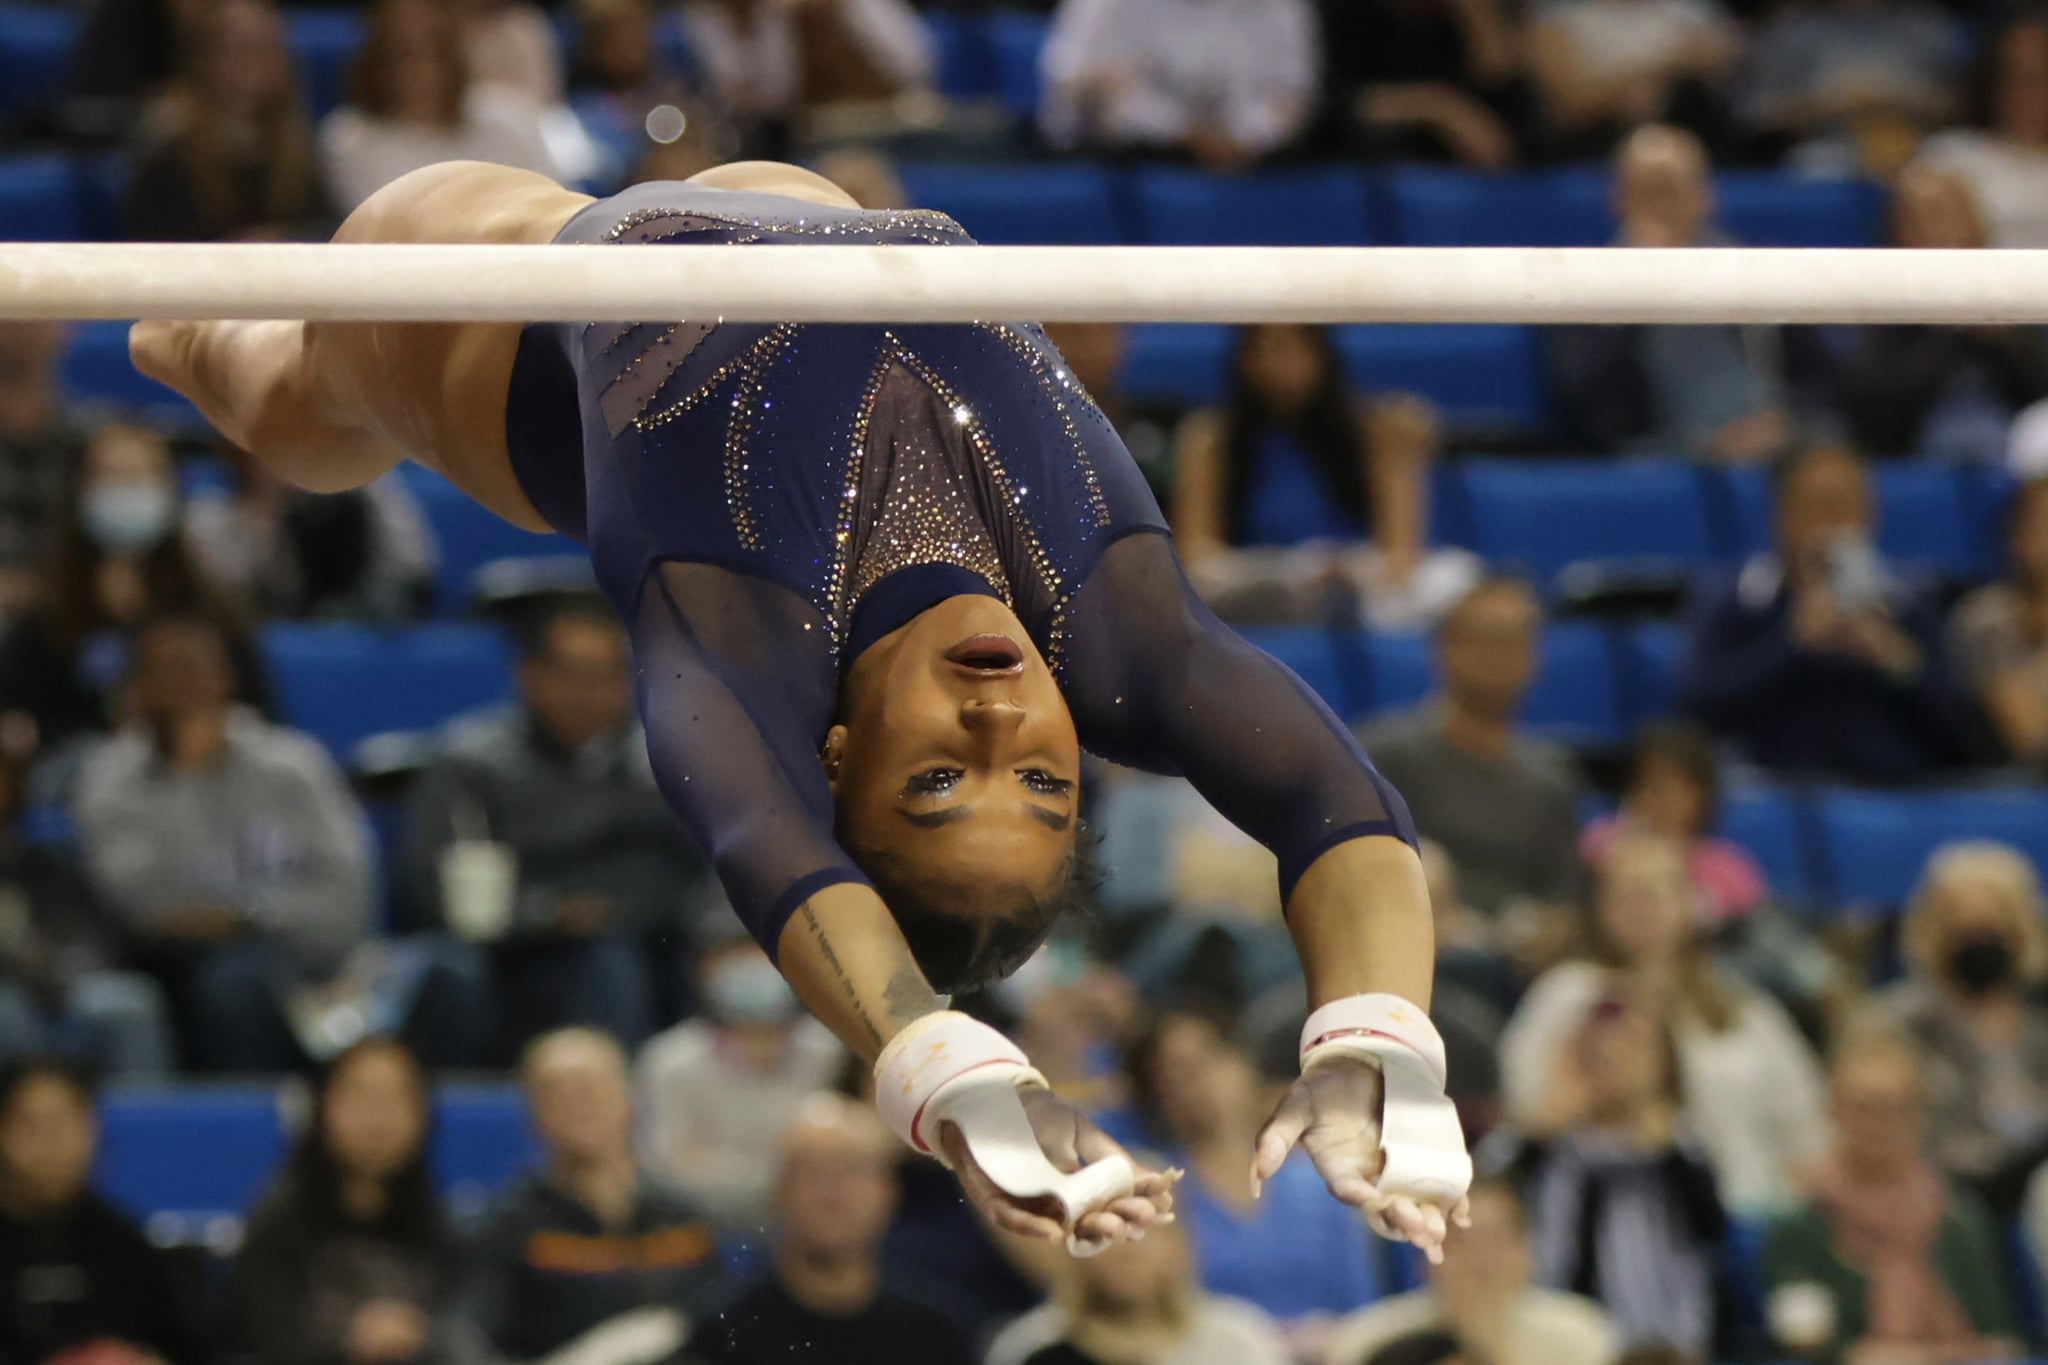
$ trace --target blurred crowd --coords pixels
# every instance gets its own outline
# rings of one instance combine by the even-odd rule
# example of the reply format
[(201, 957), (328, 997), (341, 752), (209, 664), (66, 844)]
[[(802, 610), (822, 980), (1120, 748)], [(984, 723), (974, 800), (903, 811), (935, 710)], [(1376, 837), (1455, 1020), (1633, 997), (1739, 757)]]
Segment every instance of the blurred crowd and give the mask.
[[(389, 763), (334, 753), (289, 725), (264, 668), (261, 628), (281, 620), (410, 623), (432, 612), (436, 538), (402, 477), (338, 498), (280, 488), (240, 452), (64, 401), (61, 325), (0, 324), (0, 946), (0, 1361), (72, 1365), (759, 1362), (916, 1365), (1599, 1365), (1760, 1358), (1884, 1365), (2018, 1358), (2048, 1325), (2048, 898), (2025, 855), (1985, 839), (1940, 848), (1900, 912), (1807, 916), (1718, 825), (1725, 794), (1751, 782), (2039, 784), (2048, 768), (2048, 407), (2048, 337), (2032, 326), (1558, 328), (1544, 337), (1553, 420), (1529, 448), (1768, 469), (1770, 547), (1726, 573), (1569, 602), (1439, 535), (1431, 501), (1453, 437), (1426, 399), (1359, 386), (1323, 328), (1265, 325), (1236, 334), (1217, 406), (1162, 412), (1122, 393), (1118, 328), (1054, 327), (1055, 341), (1147, 465), (1196, 584), (1229, 620), (1428, 635), (1436, 684), (1420, 708), (1357, 717), (1365, 747), (1414, 809), (1438, 920), (1438, 1023), (1482, 1177), (1442, 1268), (1375, 1241), (1299, 1161), (1255, 1193), (1249, 1142), (1291, 1072), (1303, 1001), (1266, 856), (1176, 782), (1099, 768), (1087, 796), (1108, 879), (1094, 910), (973, 1008), (1010, 1029), (1042, 1071), (1128, 1145), (1184, 1167), (1179, 1223), (1096, 1261), (1044, 1255), (979, 1228), (935, 1163), (907, 1163), (861, 1102), (862, 1074), (800, 1010), (652, 789), (623, 632), (588, 596), (549, 587), (495, 604), (518, 658), (514, 701), (460, 719)], [(123, 152), (122, 217), (136, 239), (316, 239), (393, 177), (450, 157), (514, 163), (599, 192), (748, 155), (806, 158), (875, 208), (902, 204), (892, 158), (1103, 156), (1185, 161), (1220, 176), (1296, 161), (1610, 165), (1618, 244), (1722, 244), (1712, 171), (1751, 166), (1880, 182), (1899, 247), (2048, 246), (2048, 15), (2017, 5), (1871, 0), (1063, 0), (1052, 8), (1033, 123), (939, 95), (933, 16), (905, 0), (580, 0), (553, 14), (522, 0), (374, 0), (338, 107), (314, 122), (272, 0), (93, 0), (65, 97), (6, 130), (9, 145)], [(299, 1137), (233, 1250), (159, 1246), (91, 1190), (96, 1086), (190, 1075), (311, 1073)], [(1682, 633), (1675, 713), (1621, 753), (1567, 749), (1522, 724), (1547, 617), (1571, 608), (1662, 615)], [(2004, 490), (1995, 576), (1933, 582), (1879, 553), (1873, 461), (1960, 461)], [(514, 1071), (544, 1159), (476, 1215), (446, 1207), (427, 1166), (435, 1072)]]

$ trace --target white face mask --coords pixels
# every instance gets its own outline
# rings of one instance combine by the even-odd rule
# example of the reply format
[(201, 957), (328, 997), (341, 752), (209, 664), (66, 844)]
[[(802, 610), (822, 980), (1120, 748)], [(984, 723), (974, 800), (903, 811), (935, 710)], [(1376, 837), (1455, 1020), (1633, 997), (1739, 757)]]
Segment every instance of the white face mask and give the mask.
[(728, 1023), (776, 1023), (791, 1018), (799, 1003), (776, 967), (764, 957), (746, 956), (720, 964), (707, 975), (704, 984), (706, 1002), (715, 1017)]
[(174, 526), (177, 508), (173, 492), (166, 484), (151, 482), (125, 482), (93, 488), (84, 494), (80, 508), (81, 520), (88, 535), (96, 546), (109, 554), (128, 554), (150, 549), (162, 542)]

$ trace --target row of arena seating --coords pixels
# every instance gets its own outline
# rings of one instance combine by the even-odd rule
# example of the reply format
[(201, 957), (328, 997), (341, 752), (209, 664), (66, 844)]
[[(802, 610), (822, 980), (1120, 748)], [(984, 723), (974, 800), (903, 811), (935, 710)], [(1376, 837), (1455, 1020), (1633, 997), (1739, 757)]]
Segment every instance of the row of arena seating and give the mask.
[[(1770, 490), (1762, 470), (1704, 467), (1679, 459), (1596, 460), (1474, 457), (1445, 461), (1434, 474), (1431, 533), (1437, 543), (1469, 548), (1494, 565), (1524, 574), (1554, 596), (1569, 596), (1612, 579), (1675, 584), (1705, 569), (1733, 564), (1770, 544)], [(1953, 583), (1969, 583), (1992, 575), (2002, 557), (2000, 523), (2009, 485), (1993, 470), (1902, 461), (1873, 468), (1882, 551), (1906, 569)], [(533, 535), (508, 525), (426, 470), (408, 466), (403, 473), (441, 546), (434, 605), (443, 615), (459, 615), (483, 583), (513, 564), (543, 568), (555, 579), (579, 574), (579, 547), (562, 537)], [(1617, 723), (1663, 709), (1661, 701), (1622, 702)], [(219, 477), (217, 466), (201, 462), (187, 482), (197, 489)], [(1353, 710), (1375, 703), (1377, 690), (1348, 699)]]
[[(1598, 165), (1492, 175), (1421, 166), (1372, 171), (1348, 165), (1281, 168), (1231, 178), (1171, 165), (1118, 166), (1077, 160), (997, 163), (909, 162), (898, 168), (910, 203), (948, 213), (984, 243), (999, 244), (1598, 246), (1612, 242), (1615, 228), (1608, 171)], [(1884, 197), (1879, 188), (1861, 181), (1812, 179), (1765, 171), (1730, 171), (1716, 177), (1720, 222), (1738, 241), (1764, 247), (1860, 247), (1878, 245), (1883, 231)], [(0, 240), (117, 240), (127, 161), (111, 154), (31, 153), (0, 158)]]
[[(1846, 904), (1897, 906), (1908, 894), (1928, 851), (1943, 841), (1964, 837), (1997, 837), (2024, 849), (2048, 875), (2048, 793), (2026, 787), (1899, 793), (1754, 788), (1735, 793), (1726, 814), (1727, 833), (1755, 853), (1788, 903), (1820, 909)], [(430, 729), (473, 707), (504, 700), (511, 692), (510, 664), (502, 636), (486, 625), (444, 622), (390, 633), (349, 625), (276, 625), (264, 632), (263, 650), (282, 713), (346, 757), (381, 731)], [(1682, 644), (1669, 624), (1566, 620), (1547, 628), (1542, 673), (1525, 710), (1532, 732), (1560, 741), (1609, 750), (1622, 746), (1640, 721), (1670, 713), (1670, 675)], [(1413, 705), (1431, 690), (1430, 646), (1424, 637), (1261, 629), (1252, 638), (1290, 664), (1339, 714), (1356, 717)]]

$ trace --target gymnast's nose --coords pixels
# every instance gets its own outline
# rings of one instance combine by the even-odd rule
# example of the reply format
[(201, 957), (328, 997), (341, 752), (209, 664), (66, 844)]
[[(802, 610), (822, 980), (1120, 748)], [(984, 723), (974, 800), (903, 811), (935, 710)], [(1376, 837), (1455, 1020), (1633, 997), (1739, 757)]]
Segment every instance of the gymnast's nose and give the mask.
[(1026, 709), (1014, 701), (980, 698), (971, 698), (962, 703), (960, 718), (962, 726), (971, 734), (984, 739), (995, 739), (1014, 734), (1021, 726), (1026, 716)]

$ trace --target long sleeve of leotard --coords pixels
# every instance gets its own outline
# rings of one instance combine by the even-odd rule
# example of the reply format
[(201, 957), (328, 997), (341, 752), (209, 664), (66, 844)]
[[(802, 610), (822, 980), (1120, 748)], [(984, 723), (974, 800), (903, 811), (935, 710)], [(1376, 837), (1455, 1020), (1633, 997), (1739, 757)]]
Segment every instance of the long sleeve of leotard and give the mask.
[(1125, 536), (1110, 546), (1071, 601), (1065, 626), (1065, 690), (1084, 746), (1114, 762), (1184, 776), (1226, 817), (1278, 857), (1283, 899), (1319, 854), (1348, 839), (1377, 834), (1417, 842), (1411, 818), (1400, 796), (1375, 769), (1348, 729), (1293, 672), (1222, 624), (1191, 589), (1166, 536), (1148, 531)]
[(831, 713), (835, 678), (823, 627), (800, 597), (764, 580), (710, 566), (663, 563), (646, 578), (633, 620), (638, 698), (656, 782), (718, 874), (735, 912), (772, 958), (787, 919), (803, 901), (828, 885), (866, 880), (835, 840), (831, 793), (816, 748)]

